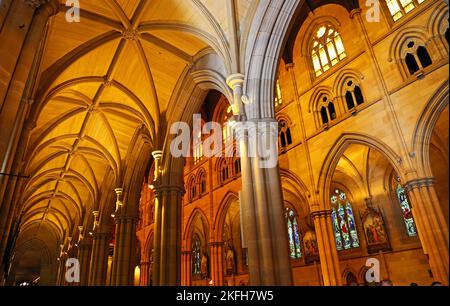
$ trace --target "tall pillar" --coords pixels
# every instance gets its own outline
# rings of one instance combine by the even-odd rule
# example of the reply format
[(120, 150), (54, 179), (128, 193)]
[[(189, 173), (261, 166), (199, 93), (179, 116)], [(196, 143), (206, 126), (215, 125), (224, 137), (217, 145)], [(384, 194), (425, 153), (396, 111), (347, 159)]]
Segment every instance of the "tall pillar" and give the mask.
[(323, 285), (328, 286), (337, 286), (342, 285), (338, 254), (336, 248), (332, 225), (331, 215), (331, 211), (325, 210), (327, 211), (315, 211), (311, 213), (314, 223), (316, 233), (320, 259), (323, 282)]
[(78, 257), (80, 261), (80, 285), (83, 286), (87, 286), (89, 282), (89, 276), (91, 260), (91, 256), (92, 252), (93, 242), (92, 238), (88, 237), (86, 237), (80, 242), (79, 247), (79, 257)]
[(141, 273), (141, 277), (140, 286), (149, 286), (150, 282), (150, 262), (141, 262), (140, 269)]
[[(58, 1), (54, 0), (39, 1), (21, 0), (12, 2), (0, 34), (0, 89), (0, 128), (1, 132), (0, 143), (0, 173), (17, 174), (20, 170), (20, 163), (23, 152), (17, 155), (17, 147), (24, 147), (25, 141), (20, 142), (20, 135), (25, 132), (23, 127), (26, 115), (33, 100), (33, 91), (43, 51), (45, 34), (47, 30), (47, 23), (50, 17), (58, 11)], [(3, 258), (12, 222), (15, 218), (10, 214), (13, 210), (12, 199), (18, 178), (0, 175), (0, 259)], [(0, 279), (3, 278), (4, 269), (0, 265)], [(5, 195), (5, 191), (9, 191), (9, 195)]]
[(223, 279), (224, 281), (223, 272), (223, 254), (224, 250), (223, 249), (224, 244), (221, 240), (220, 242), (212, 242), (210, 243), (211, 265), (211, 278), (213, 281), (214, 286), (223, 286)]
[(414, 217), (421, 242), (425, 253), (428, 257), (430, 266), (435, 280), (447, 285), (449, 284), (449, 251), (448, 228), (441, 208), (435, 192), (433, 179), (426, 178), (424, 179), (416, 179), (408, 182), (405, 187), (411, 201), (412, 211)]
[(182, 278), (182, 285), (185, 286), (191, 286), (191, 269), (192, 265), (191, 258), (192, 251), (187, 251), (187, 250), (182, 252)]
[(101, 286), (110, 285), (106, 283), (108, 263), (109, 243), (111, 237), (111, 233), (94, 233), (91, 259), (90, 268), (89, 279), (88, 286)]
[[(249, 260), (249, 285), (293, 285), (288, 248), (288, 237), (286, 228), (279, 170), (278, 166), (263, 165), (264, 161), (258, 152), (258, 147), (262, 142), (263, 137), (269, 137), (275, 144), (278, 137), (277, 124), (274, 118), (256, 122), (248, 122), (244, 112), (244, 106), (242, 101), (244, 76), (240, 74), (234, 74), (227, 79), (227, 83), (233, 90), (234, 96), (233, 107), (235, 123), (234, 127), (237, 134), (237, 138), (241, 160), (242, 176), (241, 213), (243, 214), (244, 242), (248, 248)], [(272, 146), (268, 157), (278, 158), (277, 146)]]
[(123, 216), (119, 216), (115, 218), (116, 224), (116, 243), (114, 249), (113, 266), (113, 270), (111, 282), (111, 286), (132, 286), (134, 283), (135, 259), (136, 237), (136, 226), (137, 220), (135, 217)]
[(181, 201), (184, 191), (183, 187), (177, 186), (157, 186), (155, 190), (155, 210), (154, 251), (153, 282), (155, 286), (173, 286), (181, 284), (181, 206)]
[(137, 217), (128, 215), (129, 214), (120, 199), (123, 192), (122, 188), (115, 189), (117, 197), (115, 221), (116, 225), (115, 241), (111, 282), (111, 286), (131, 286), (134, 284), (134, 280), (136, 244), (136, 233)]

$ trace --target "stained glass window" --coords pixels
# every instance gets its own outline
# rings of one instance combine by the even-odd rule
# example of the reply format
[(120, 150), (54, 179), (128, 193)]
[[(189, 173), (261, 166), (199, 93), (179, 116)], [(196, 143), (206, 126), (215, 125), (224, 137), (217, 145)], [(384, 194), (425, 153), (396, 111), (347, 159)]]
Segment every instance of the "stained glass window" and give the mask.
[(192, 254), (193, 266), (192, 273), (195, 275), (200, 275), (201, 273), (201, 244), (200, 240), (198, 236), (194, 236), (192, 246)]
[(408, 200), (405, 189), (404, 189), (400, 183), (400, 179), (397, 177), (394, 181), (394, 188), (402, 213), (403, 220), (407, 231), (408, 236), (413, 237), (417, 236), (417, 231), (414, 219), (412, 214), (411, 207)]
[(347, 57), (345, 50), (340, 34), (330, 25), (328, 24), (320, 27), (315, 33), (312, 46), (311, 57), (316, 77), (318, 77), (327, 71), (332, 67), (342, 60)]
[(386, 3), (388, 7), (390, 13), (394, 21), (398, 20), (411, 11), (421, 4), (427, 0), (386, 0)]
[(301, 258), (302, 254), (301, 251), (300, 236), (298, 223), (295, 212), (290, 208), (286, 208), (285, 215), (287, 223), (289, 243), (290, 253), (290, 257), (293, 259), (297, 259)]
[(332, 224), (334, 232), (336, 245), (337, 250), (347, 250), (352, 248), (356, 248), (360, 246), (357, 232), (356, 227), (355, 220), (351, 204), (347, 197), (346, 193), (336, 188), (334, 192), (331, 196), (332, 210)]

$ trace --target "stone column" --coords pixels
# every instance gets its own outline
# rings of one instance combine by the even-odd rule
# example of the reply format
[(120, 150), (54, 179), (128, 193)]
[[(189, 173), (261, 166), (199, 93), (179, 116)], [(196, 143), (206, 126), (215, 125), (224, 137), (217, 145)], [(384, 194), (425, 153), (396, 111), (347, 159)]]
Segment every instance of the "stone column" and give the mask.
[(130, 212), (122, 201), (121, 197), (123, 193), (123, 188), (116, 188), (115, 190), (117, 198), (116, 203), (116, 210), (113, 216), (114, 216), (116, 226), (115, 231), (115, 241), (110, 284), (112, 286), (130, 286), (134, 285), (134, 275), (136, 264), (136, 243), (137, 239), (136, 234), (136, 230), (138, 218), (135, 214), (135, 212)]
[(447, 285), (449, 284), (449, 267), (448, 228), (444, 216), (435, 192), (433, 179), (427, 178), (423, 179), (417, 179), (409, 181), (405, 186), (405, 188), (411, 201), (412, 211), (414, 217), (421, 242), (425, 253), (428, 257), (430, 266), (435, 280)]
[(153, 281), (155, 286), (175, 286), (181, 284), (181, 209), (181, 201), (184, 190), (182, 186), (159, 186), (155, 187), (155, 207), (154, 254)]
[(183, 251), (183, 286), (191, 286), (191, 270), (192, 264), (191, 260), (192, 251)]
[(91, 260), (91, 256), (92, 252), (93, 242), (92, 238), (88, 237), (86, 237), (80, 242), (79, 247), (79, 257), (78, 257), (80, 261), (80, 285), (83, 286), (87, 286), (89, 282), (89, 275)]
[(150, 263), (148, 262), (141, 262), (140, 267), (141, 275), (140, 282), (140, 286), (148, 286), (150, 281), (149, 278), (149, 273)]
[(137, 218), (125, 215), (119, 214), (115, 216), (116, 228), (116, 237), (114, 249), (113, 266), (111, 280), (111, 286), (132, 286), (134, 283), (136, 236), (136, 230)]
[(188, 261), (188, 251), (183, 250), (182, 253), (182, 260), (181, 258), (182, 264), (182, 278), (181, 285), (184, 286), (189, 286), (189, 283), (188, 274), (187, 274), (189, 262)]
[[(234, 74), (227, 79), (227, 83), (233, 90), (234, 96), (233, 107), (235, 124), (234, 125), (240, 152), (242, 173), (241, 211), (244, 217), (243, 226), (245, 235), (244, 242), (248, 249), (249, 259), (249, 285), (292, 285), (292, 275), (288, 250), (288, 239), (285, 221), (280, 177), (278, 165), (264, 165), (264, 160), (257, 152), (262, 139), (269, 137), (273, 140), (278, 139), (277, 125), (275, 119), (267, 119), (256, 122), (248, 122), (244, 113), (243, 96), (243, 88), (244, 76), (240, 74)], [(278, 148), (274, 145), (269, 153), (270, 157), (278, 159)]]
[(338, 253), (336, 247), (332, 222), (331, 215), (331, 210), (326, 210), (324, 211), (313, 211), (311, 215), (312, 215), (314, 222), (316, 233), (318, 246), (323, 280), (323, 284), (326, 286), (338, 286), (342, 285), (342, 282), (340, 268)]
[(220, 242), (212, 242), (210, 243), (211, 265), (211, 278), (213, 281), (214, 286), (223, 286), (223, 248), (224, 244), (221, 240)]
[(90, 266), (89, 281), (89, 286), (104, 286), (110, 284), (106, 284), (108, 260), (109, 246), (109, 242), (111, 238), (111, 233), (94, 233), (91, 260)]
[[(38, 1), (21, 0), (12, 2), (0, 35), (0, 91), (0, 128), (2, 136), (0, 138), (0, 173), (18, 174), (23, 151), (17, 147), (24, 147), (25, 141), (20, 142), (21, 134), (26, 133), (24, 127), (25, 117), (33, 101), (32, 95), (37, 76), (39, 65), (43, 52), (44, 40), (47, 30), (47, 23), (50, 17), (58, 11), (58, 1), (54, 0)], [(14, 210), (12, 203), (13, 192), (19, 178), (0, 175), (0, 258), (3, 258), (11, 227), (11, 223), (14, 218), (10, 212)], [(4, 268), (0, 265), (0, 280), (3, 276)], [(8, 196), (4, 193), (9, 190)]]

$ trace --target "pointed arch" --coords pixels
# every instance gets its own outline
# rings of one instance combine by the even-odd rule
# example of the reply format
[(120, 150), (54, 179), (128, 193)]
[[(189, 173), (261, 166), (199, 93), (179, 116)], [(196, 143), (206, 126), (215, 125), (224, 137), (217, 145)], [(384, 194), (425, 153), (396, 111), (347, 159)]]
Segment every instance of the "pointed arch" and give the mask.
[(214, 237), (215, 241), (222, 241), (223, 227), (228, 210), (232, 203), (239, 202), (239, 198), (238, 194), (231, 191), (228, 191), (225, 195), (221, 201), (219, 205), (219, 208), (214, 218), (214, 225), (213, 229)]
[(378, 139), (368, 135), (353, 133), (344, 133), (337, 139), (329, 151), (325, 158), (319, 173), (319, 176), (317, 181), (316, 190), (324, 191), (319, 194), (319, 204), (323, 210), (331, 208), (331, 203), (329, 197), (333, 174), (340, 159), (349, 146), (353, 144), (360, 144), (375, 149), (387, 158), (397, 173), (403, 178), (405, 174), (403, 169), (401, 157), (389, 146)]
[(429, 100), (422, 111), (416, 124), (413, 134), (411, 146), (414, 152), (418, 155), (417, 162), (417, 166), (419, 173), (425, 177), (433, 177), (430, 163), (429, 150), (433, 132), (435, 125), (444, 109), (449, 105), (449, 82), (447, 79), (436, 91)]

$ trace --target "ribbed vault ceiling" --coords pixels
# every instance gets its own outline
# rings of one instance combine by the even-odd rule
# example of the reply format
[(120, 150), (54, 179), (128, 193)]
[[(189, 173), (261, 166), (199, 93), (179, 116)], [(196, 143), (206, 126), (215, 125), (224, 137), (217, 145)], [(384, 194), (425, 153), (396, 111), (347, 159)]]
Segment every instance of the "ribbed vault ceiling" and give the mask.
[[(94, 0), (81, 2), (81, 23), (67, 23), (65, 19), (66, 8), (62, 3), (60, 12), (52, 19), (46, 38), (41, 65), (41, 77), (35, 102), (31, 112), (32, 128), (26, 154), (26, 173), (31, 175), (21, 199), (23, 207), (22, 228), (33, 227), (36, 236), (40, 227), (51, 228), (62, 238), (75, 235), (78, 225), (87, 225), (93, 210), (99, 210), (101, 193), (115, 191), (102, 189), (111, 172), (118, 188), (123, 177), (124, 169), (132, 140), (136, 130), (143, 126), (147, 129), (152, 141), (156, 143), (161, 132), (160, 127), (175, 87), (186, 69), (190, 67), (197, 55), (212, 52), (217, 53), (226, 62), (229, 56), (228, 45), (228, 24), (224, 0)], [(237, 9), (238, 19), (243, 20), (251, 0), (239, 0)]]

